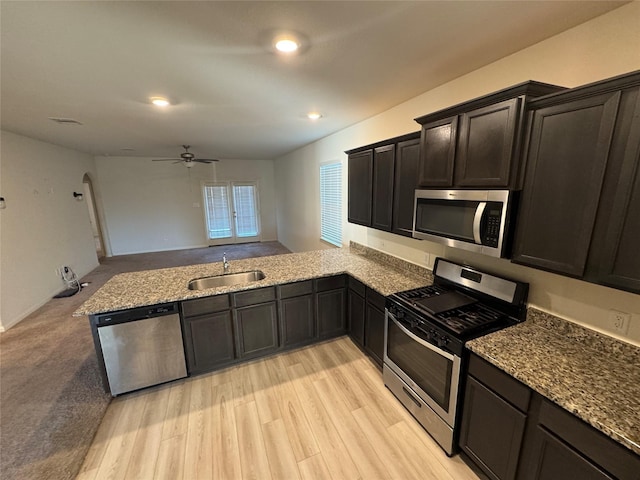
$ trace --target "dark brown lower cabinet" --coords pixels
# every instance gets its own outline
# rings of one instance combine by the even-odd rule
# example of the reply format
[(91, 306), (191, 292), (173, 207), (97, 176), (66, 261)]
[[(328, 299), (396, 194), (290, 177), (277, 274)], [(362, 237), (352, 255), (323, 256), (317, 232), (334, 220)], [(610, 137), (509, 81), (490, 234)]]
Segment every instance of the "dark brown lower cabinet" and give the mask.
[(366, 308), (365, 307), (365, 298), (366, 286), (357, 280), (349, 276), (348, 305), (349, 333), (353, 341), (362, 348), (364, 347), (365, 323)]
[(314, 301), (312, 293), (306, 295), (281, 299), (280, 304), (281, 329), (282, 337), (282, 346), (287, 347), (308, 343), (315, 338), (315, 329)]
[(543, 427), (538, 426), (538, 442), (536, 454), (536, 464), (524, 474), (524, 478), (540, 480), (576, 479), (585, 480), (605, 480), (614, 478), (607, 474)]
[(235, 353), (231, 311), (229, 310), (184, 319), (185, 348), (186, 352), (188, 369), (190, 374), (206, 372), (233, 362), (236, 357)]
[(239, 308), (235, 309), (236, 339), (239, 356), (245, 358), (261, 356), (278, 349), (278, 322), (276, 301), (267, 303)]
[(365, 349), (378, 364), (382, 367), (384, 351), (384, 325), (385, 321), (384, 304), (384, 296), (367, 287), (366, 298), (365, 337), (364, 345)]
[(519, 480), (545, 480), (571, 478), (591, 480), (615, 479), (624, 480), (640, 480), (640, 457), (549, 400), (539, 397), (532, 404), (533, 420), (527, 433), (525, 448), (521, 460)]
[[(524, 436), (529, 393), (526, 387), (477, 357), (472, 356), (466, 385), (460, 441), (461, 449), (491, 478), (497, 480), (514, 480), (516, 476), (521, 446)], [(503, 396), (482, 383), (483, 381), (498, 390)], [(520, 409), (512, 403), (520, 405)]]
[(459, 443), (461, 448), (478, 467), (493, 480), (603, 480), (607, 479), (630, 480), (640, 480), (640, 457), (564, 409), (536, 393), (504, 372), (471, 353), (465, 393)]
[(224, 294), (215, 296), (189, 300), (181, 302), (181, 311), (186, 358), (189, 374), (197, 374), (213, 370), (234, 362), (237, 357), (235, 347), (232, 315), (229, 295)]
[(339, 275), (341, 276), (329, 277), (316, 280), (316, 315), (318, 327), (318, 335), (321, 339), (346, 333), (347, 322), (346, 295), (346, 275)]

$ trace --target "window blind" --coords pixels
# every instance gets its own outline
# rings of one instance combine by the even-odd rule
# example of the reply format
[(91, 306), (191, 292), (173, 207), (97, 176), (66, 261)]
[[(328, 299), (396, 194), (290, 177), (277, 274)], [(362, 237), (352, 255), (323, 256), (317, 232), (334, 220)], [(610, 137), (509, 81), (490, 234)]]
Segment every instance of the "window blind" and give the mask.
[(331, 163), (320, 165), (320, 192), (321, 222), (321, 239), (339, 247), (343, 246), (342, 245), (342, 166), (341, 162)]
[(204, 189), (206, 205), (205, 212), (206, 216), (209, 239), (229, 238), (232, 236), (229, 206), (228, 191), (226, 185), (206, 185)]
[(234, 184), (233, 187), (234, 202), (236, 217), (237, 237), (250, 237), (257, 236), (259, 232), (258, 229), (255, 187), (254, 185), (240, 185)]

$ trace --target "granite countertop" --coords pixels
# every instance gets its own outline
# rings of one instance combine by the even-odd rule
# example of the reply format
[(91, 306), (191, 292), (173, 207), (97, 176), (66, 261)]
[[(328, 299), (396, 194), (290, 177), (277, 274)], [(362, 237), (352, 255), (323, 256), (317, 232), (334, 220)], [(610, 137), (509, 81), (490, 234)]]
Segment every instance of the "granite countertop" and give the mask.
[(640, 348), (614, 339), (537, 310), (530, 307), (526, 322), (470, 341), (466, 345), (470, 350), (636, 453), (640, 455)]
[(368, 248), (352, 244), (351, 248), (333, 249), (230, 261), (231, 273), (258, 270), (264, 271), (265, 279), (247, 284), (214, 288), (196, 291), (186, 288), (190, 279), (223, 274), (222, 262), (119, 274), (114, 276), (90, 297), (73, 315), (82, 316), (203, 297), (288, 283), (344, 273), (349, 274), (385, 296), (400, 291), (431, 284), (433, 279), (429, 270)]

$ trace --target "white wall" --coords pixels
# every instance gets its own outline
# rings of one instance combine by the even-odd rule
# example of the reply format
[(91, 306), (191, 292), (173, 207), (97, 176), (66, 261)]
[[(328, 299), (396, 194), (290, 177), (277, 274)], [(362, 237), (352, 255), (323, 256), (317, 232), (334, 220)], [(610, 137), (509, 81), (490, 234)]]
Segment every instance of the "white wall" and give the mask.
[(111, 255), (117, 255), (208, 246), (204, 222), (201, 183), (215, 181), (258, 181), (260, 217), (262, 232), (261, 241), (277, 240), (275, 204), (274, 161), (225, 160), (212, 164), (199, 164), (189, 169), (182, 165), (169, 162), (153, 162), (150, 158), (130, 157), (95, 157), (105, 217), (103, 225), (104, 233), (108, 240)]
[(54, 271), (64, 265), (71, 267), (80, 278), (98, 265), (86, 201), (79, 202), (74, 199), (73, 192), (83, 192), (82, 178), (86, 172), (95, 179), (95, 163), (92, 156), (11, 133), (1, 131), (0, 193), (6, 200), (6, 209), (0, 211), (0, 240), (1, 247), (0, 270), (0, 330), (14, 325), (67, 287), (58, 275)]
[(640, 1), (622, 7), (434, 89), (378, 115), (316, 142), (276, 160), (278, 223), (279, 241), (293, 251), (303, 251), (327, 247), (319, 239), (318, 186), (318, 166), (322, 162), (339, 158), (343, 163), (344, 177), (344, 244), (352, 240), (422, 265), (432, 266), (435, 256), (442, 255), (455, 260), (463, 260), (531, 283), (530, 304), (558, 315), (606, 332), (608, 310), (612, 308), (633, 313), (630, 331), (625, 340), (640, 344), (640, 296), (514, 265), (507, 261), (469, 255), (458, 250), (402, 237), (346, 223), (346, 150), (418, 130), (420, 126), (413, 118), (528, 80), (532, 80), (573, 87), (640, 69)]

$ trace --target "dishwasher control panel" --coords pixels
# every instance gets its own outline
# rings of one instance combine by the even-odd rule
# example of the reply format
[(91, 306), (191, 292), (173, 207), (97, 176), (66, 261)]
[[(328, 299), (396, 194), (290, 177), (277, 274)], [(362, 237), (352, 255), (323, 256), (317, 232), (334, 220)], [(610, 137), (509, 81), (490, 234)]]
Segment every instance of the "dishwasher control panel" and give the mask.
[(94, 317), (96, 326), (102, 326), (134, 321), (137, 320), (174, 314), (179, 314), (178, 303), (169, 303), (146, 307), (142, 307), (96, 315)]

